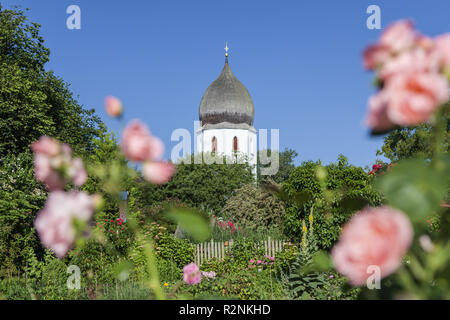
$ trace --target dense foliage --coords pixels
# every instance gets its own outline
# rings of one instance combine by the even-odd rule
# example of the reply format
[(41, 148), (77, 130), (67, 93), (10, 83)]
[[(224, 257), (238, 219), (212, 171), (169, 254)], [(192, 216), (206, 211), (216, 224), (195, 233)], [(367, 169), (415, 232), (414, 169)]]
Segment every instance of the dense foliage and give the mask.
[[(285, 181), (289, 176), (291, 172), (295, 167), (294, 159), (299, 155), (295, 150), (286, 148), (284, 151), (270, 150), (263, 150), (258, 153), (258, 171), (257, 169), (258, 177), (258, 183), (263, 184), (269, 181), (273, 181), (277, 183), (281, 183)], [(260, 153), (266, 154), (267, 152), (267, 157), (271, 158), (273, 157), (278, 160), (278, 171), (273, 175), (261, 175), (261, 167), (267, 167), (271, 164), (262, 165), (260, 158), (261, 158)]]
[(149, 206), (155, 203), (170, 199), (174, 200), (176, 199), (187, 205), (201, 210), (204, 212), (219, 215), (226, 202), (232, 195), (234, 190), (253, 181), (254, 179), (248, 164), (207, 164), (203, 162), (199, 163), (193, 161), (189, 164), (183, 163), (177, 164), (177, 170), (174, 176), (167, 184), (160, 186), (151, 185), (144, 182), (138, 185), (136, 192), (136, 201), (142, 206)]
[(0, 156), (4, 156), (9, 153), (18, 154), (29, 149), (30, 144), (43, 135), (50, 135), (72, 145), (77, 152), (89, 152), (92, 148), (92, 138), (98, 136), (99, 119), (92, 110), (83, 109), (74, 98), (69, 89), (69, 85), (51, 71), (47, 71), (43, 68), (49, 60), (50, 50), (44, 46), (44, 40), (39, 34), (40, 25), (28, 21), (21, 10), (4, 10), (0, 8), (0, 134), (2, 138), (0, 144)]
[(280, 225), (285, 217), (285, 211), (283, 202), (274, 195), (259, 188), (255, 185), (251, 184), (252, 185), (246, 185), (236, 190), (234, 195), (226, 202), (224, 209), (225, 215), (234, 221), (240, 226), (253, 229), (270, 227), (276, 225)]
[[(290, 197), (287, 201), (285, 231), (288, 236), (298, 239), (301, 237), (302, 220), (307, 219), (314, 205), (314, 216), (316, 220), (315, 230), (319, 248), (330, 248), (339, 237), (342, 224), (348, 220), (357, 209), (367, 204), (376, 205), (381, 201), (380, 195), (372, 188), (371, 178), (362, 168), (350, 165), (345, 157), (340, 156), (337, 163), (331, 164), (324, 167), (326, 172), (326, 190), (339, 192), (334, 195), (322, 190), (317, 174), (317, 170), (321, 166), (320, 162), (307, 161), (294, 169), (288, 179), (283, 185), (283, 191)], [(324, 201), (332, 196), (331, 202)], [(294, 201), (300, 197), (304, 198), (300, 201)]]
[[(425, 123), (415, 127), (407, 127), (394, 129), (384, 138), (384, 142), (380, 150), (377, 151), (377, 155), (381, 155), (387, 158), (392, 162), (417, 157), (431, 159), (434, 153), (433, 138), (432, 132), (433, 126), (429, 123)], [(446, 137), (443, 141), (442, 149), (449, 153), (450, 121), (450, 111), (445, 111), (444, 109), (443, 115), (447, 123)]]

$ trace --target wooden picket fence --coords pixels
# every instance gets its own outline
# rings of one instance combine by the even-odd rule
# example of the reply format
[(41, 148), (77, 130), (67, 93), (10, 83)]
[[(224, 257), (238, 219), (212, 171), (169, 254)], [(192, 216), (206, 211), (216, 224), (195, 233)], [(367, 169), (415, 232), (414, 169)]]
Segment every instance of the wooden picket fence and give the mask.
[[(210, 242), (206, 242), (202, 243), (196, 245), (195, 252), (195, 260), (194, 260), (197, 265), (200, 265), (204, 262), (209, 260), (212, 258), (216, 258), (219, 260), (223, 259), (227, 250), (231, 248), (233, 244), (233, 240), (227, 241), (217, 241), (211, 240)], [(284, 240), (274, 240), (268, 237), (268, 239), (263, 241), (264, 250), (266, 255), (270, 256), (274, 256), (276, 252), (282, 251), (289, 242)]]

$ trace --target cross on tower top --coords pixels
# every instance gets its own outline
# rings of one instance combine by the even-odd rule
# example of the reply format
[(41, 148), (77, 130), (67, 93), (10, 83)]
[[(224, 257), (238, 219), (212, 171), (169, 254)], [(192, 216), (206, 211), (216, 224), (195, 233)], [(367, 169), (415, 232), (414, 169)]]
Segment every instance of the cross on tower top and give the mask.
[(227, 40), (226, 42), (226, 44), (225, 48), (224, 48), (226, 53), (225, 54), (226, 57), (228, 57), (228, 52), (229, 48), (227, 44)]

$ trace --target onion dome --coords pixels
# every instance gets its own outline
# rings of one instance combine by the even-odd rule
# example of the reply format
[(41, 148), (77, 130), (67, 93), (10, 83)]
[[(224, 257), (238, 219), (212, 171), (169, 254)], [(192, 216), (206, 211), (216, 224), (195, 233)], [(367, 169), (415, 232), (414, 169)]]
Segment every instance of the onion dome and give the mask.
[(220, 75), (207, 89), (201, 100), (199, 108), (199, 117), (202, 125), (212, 124), (212, 125), (225, 122), (235, 124), (244, 124), (253, 125), (254, 117), (254, 106), (250, 94), (243, 84), (234, 76), (228, 63), (228, 54), (226, 54), (225, 64)]

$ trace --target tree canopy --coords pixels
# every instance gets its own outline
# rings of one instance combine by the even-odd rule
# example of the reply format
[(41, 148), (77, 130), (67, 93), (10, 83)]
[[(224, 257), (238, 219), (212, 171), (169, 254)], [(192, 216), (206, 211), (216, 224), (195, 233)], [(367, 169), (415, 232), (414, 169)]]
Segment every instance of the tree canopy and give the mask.
[[(288, 178), (282, 185), (283, 192), (287, 195), (285, 233), (292, 238), (301, 239), (302, 219), (308, 219), (312, 207), (314, 204), (314, 231), (320, 247), (329, 249), (339, 237), (341, 225), (349, 219), (356, 210), (350, 200), (364, 200), (364, 204), (373, 205), (378, 205), (382, 199), (372, 186), (371, 177), (360, 167), (350, 165), (345, 157), (340, 155), (337, 162), (324, 166), (326, 173), (326, 192), (323, 191), (316, 174), (317, 168), (322, 165), (320, 161), (316, 162), (310, 161), (304, 162), (293, 170)], [(327, 191), (337, 191), (342, 197), (335, 197), (331, 200), (325, 201), (330, 195)], [(309, 196), (300, 203), (296, 200), (301, 192), (307, 192)], [(349, 204), (345, 205), (344, 200)]]
[(144, 205), (148, 205), (170, 199), (176, 199), (191, 207), (197, 208), (205, 212), (219, 215), (226, 202), (232, 196), (233, 191), (244, 185), (254, 181), (250, 166), (246, 163), (242, 164), (217, 164), (195, 163), (191, 160), (191, 164), (183, 163), (177, 164), (177, 171), (170, 181), (166, 184), (161, 186), (153, 185), (143, 182), (138, 185), (136, 192), (136, 201)]
[[(418, 157), (427, 159), (431, 159), (433, 152), (433, 134), (432, 136), (433, 124), (426, 123), (415, 127), (410, 127), (400, 128), (393, 130), (384, 138), (384, 142), (380, 150), (377, 151), (377, 155), (382, 155), (393, 162), (404, 159)], [(445, 150), (448, 154), (449, 150), (450, 116), (450, 112), (448, 109), (443, 112), (442, 116), (447, 119), (447, 127), (442, 129), (446, 131), (447, 138), (443, 140), (446, 142), (441, 148), (441, 150)]]
[(94, 114), (94, 110), (86, 110), (77, 102), (65, 81), (55, 75), (53, 71), (45, 71), (45, 65), (49, 60), (50, 50), (44, 46), (44, 41), (40, 34), (40, 24), (29, 22), (23, 11), (18, 9), (10, 10), (0, 8), (0, 135), (2, 139), (0, 143), (0, 157), (10, 154), (18, 154), (28, 149), (31, 143), (37, 140), (43, 135), (49, 135), (70, 144), (76, 152), (87, 154), (93, 147), (92, 138), (99, 135), (99, 127), (101, 123), (98, 117)]

